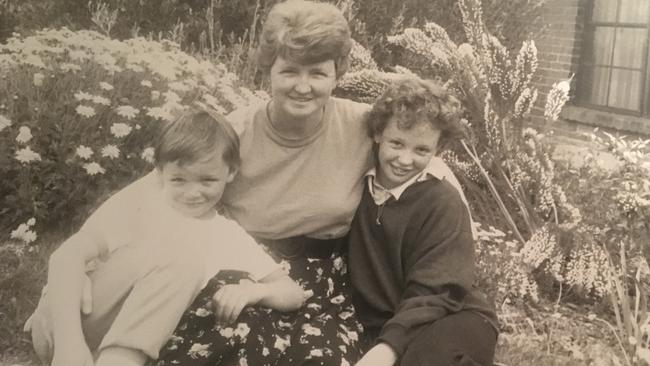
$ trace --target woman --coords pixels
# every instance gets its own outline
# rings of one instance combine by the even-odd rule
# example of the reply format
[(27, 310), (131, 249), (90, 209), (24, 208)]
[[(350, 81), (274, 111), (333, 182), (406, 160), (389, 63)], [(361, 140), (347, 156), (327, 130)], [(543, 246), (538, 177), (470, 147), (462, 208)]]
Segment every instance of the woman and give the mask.
[[(222, 200), (225, 210), (274, 254), (286, 263), (291, 277), (302, 285), (306, 294), (306, 305), (296, 313), (283, 315), (250, 308), (237, 319), (237, 324), (213, 326), (209, 305), (212, 294), (224, 282), (216, 280), (199, 297), (185, 316), (171, 341), (162, 352), (158, 365), (187, 365), (214, 364), (221, 360), (244, 360), (250, 365), (278, 364), (283, 365), (353, 365), (359, 358), (359, 325), (348, 295), (347, 273), (343, 254), (346, 237), (363, 189), (362, 182), (364, 174), (371, 166), (372, 141), (367, 134), (363, 118), (370, 106), (330, 96), (337, 81), (348, 69), (351, 42), (348, 24), (338, 9), (330, 4), (307, 1), (290, 1), (275, 5), (269, 13), (262, 32), (257, 57), (258, 66), (270, 77), (272, 100), (258, 107), (232, 113), (231, 119), (242, 126), (240, 172), (226, 190)], [(223, 357), (234, 352), (235, 357)]]

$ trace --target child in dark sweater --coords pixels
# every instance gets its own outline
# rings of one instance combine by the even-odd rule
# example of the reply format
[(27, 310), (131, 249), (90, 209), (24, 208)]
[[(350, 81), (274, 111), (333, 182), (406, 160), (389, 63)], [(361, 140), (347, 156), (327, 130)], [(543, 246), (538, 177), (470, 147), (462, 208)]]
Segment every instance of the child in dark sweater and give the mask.
[(418, 79), (407, 79), (390, 86), (374, 105), (368, 117), (369, 133), (376, 143), (377, 163), (366, 175), (366, 187), (350, 231), (349, 265), (356, 307), (366, 330), (365, 334), (372, 346), (357, 365), (445, 365), (492, 365), (497, 336), (497, 319), (491, 306), (472, 289), (474, 278), (474, 245), (468, 208), (453, 175), (441, 169), (444, 165), (436, 155), (448, 142), (463, 135), (463, 129), (458, 117), (459, 102), (443, 88), (432, 82)]

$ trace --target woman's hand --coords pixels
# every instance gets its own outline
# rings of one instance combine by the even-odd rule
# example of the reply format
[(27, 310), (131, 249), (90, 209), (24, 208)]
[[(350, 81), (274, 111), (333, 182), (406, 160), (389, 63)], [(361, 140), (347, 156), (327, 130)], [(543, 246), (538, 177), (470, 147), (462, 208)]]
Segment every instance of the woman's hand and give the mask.
[(397, 360), (397, 355), (393, 349), (389, 345), (385, 343), (379, 343), (368, 351), (362, 358), (360, 361), (355, 364), (355, 366), (391, 366), (395, 364)]
[(225, 285), (215, 293), (212, 299), (216, 321), (221, 324), (231, 324), (237, 319), (244, 307), (258, 303), (262, 296), (261, 285), (245, 280), (236, 285)]

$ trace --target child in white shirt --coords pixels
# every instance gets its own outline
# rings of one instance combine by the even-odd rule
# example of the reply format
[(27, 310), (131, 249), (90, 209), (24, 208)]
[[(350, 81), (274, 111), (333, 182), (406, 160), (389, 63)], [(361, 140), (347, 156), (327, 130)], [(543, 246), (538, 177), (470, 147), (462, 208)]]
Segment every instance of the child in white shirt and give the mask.
[[(59, 366), (117, 366), (144, 365), (148, 359), (157, 359), (159, 350), (169, 338), (183, 313), (197, 294), (218, 271), (228, 269), (248, 272), (253, 281), (223, 287), (213, 298), (216, 320), (226, 323), (233, 322), (245, 306), (259, 304), (282, 311), (290, 311), (301, 307), (304, 298), (302, 289), (263, 250), (246, 232), (235, 223), (217, 214), (215, 207), (219, 202), (226, 184), (232, 180), (239, 166), (239, 140), (225, 118), (203, 111), (193, 110), (163, 128), (155, 149), (155, 170), (112, 196), (95, 211), (77, 233), (63, 243), (50, 257), (47, 291), (29, 322), (35, 351), (44, 362)], [(87, 316), (81, 313), (80, 302), (86, 270), (90, 263), (97, 267), (88, 273), (92, 286), (92, 310)]]

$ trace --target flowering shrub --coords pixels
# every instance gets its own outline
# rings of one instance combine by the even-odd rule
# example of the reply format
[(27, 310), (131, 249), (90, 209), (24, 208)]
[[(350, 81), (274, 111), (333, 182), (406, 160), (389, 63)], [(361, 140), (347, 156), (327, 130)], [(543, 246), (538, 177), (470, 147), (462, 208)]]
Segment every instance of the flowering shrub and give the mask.
[[(616, 264), (624, 254), (629, 260), (624, 271), (632, 278), (642, 258), (650, 258), (647, 245), (650, 236), (650, 153), (648, 147), (650, 140), (630, 140), (597, 131), (589, 136), (595, 145), (587, 155), (584, 164), (567, 169), (563, 178), (572, 200), (582, 208), (582, 228), (575, 239), (594, 247), (590, 253), (575, 254), (572, 262), (577, 266), (586, 266), (589, 262), (591, 275), (582, 277), (574, 276), (573, 280), (595, 290), (599, 295), (607, 294), (607, 282), (603, 276), (610, 270), (606, 259), (609, 252)], [(616, 163), (605, 168), (599, 158), (600, 150), (606, 150), (616, 159)]]
[[(579, 257), (573, 252), (582, 250), (580, 244), (569, 244), (559, 238), (576, 228), (581, 219), (580, 211), (569, 202), (556, 174), (557, 169), (544, 133), (523, 126), (539, 94), (531, 81), (537, 68), (537, 51), (533, 41), (525, 41), (517, 54), (513, 55), (493, 36), (486, 32), (482, 19), (481, 3), (477, 0), (460, 0), (459, 5), (468, 42), (460, 45), (455, 44), (444, 29), (435, 23), (427, 23), (421, 28), (406, 28), (401, 33), (388, 37), (388, 42), (410, 54), (408, 67), (396, 66), (393, 73), (380, 71), (373, 67), (354, 71), (344, 76), (337, 87), (340, 94), (364, 101), (372, 101), (391, 80), (410, 74), (429, 75), (433, 74), (460, 97), (467, 117), (462, 121), (470, 128), (470, 138), (462, 143), (462, 147), (446, 152), (443, 156), (459, 175), (473, 207), (476, 219), (485, 225), (507, 230), (506, 237), (496, 239), (489, 235), (482, 241), (484, 253), (499, 253), (498, 257), (490, 254), (484, 263), (503, 263), (493, 266), (500, 279), (493, 281), (497, 288), (510, 288), (513, 296), (538, 299), (537, 286), (533, 278), (534, 273), (544, 273), (551, 282), (566, 282), (567, 278), (575, 278), (575, 273), (568, 277), (568, 267), (575, 271), (585, 266), (569, 265), (570, 259)], [(549, 123), (557, 120), (560, 110), (568, 98), (569, 80), (555, 83), (549, 94), (546, 103), (545, 115)]]
[(198, 101), (222, 114), (257, 98), (265, 98), (263, 93), (253, 93), (237, 86), (237, 78), (221, 65), (199, 60), (179, 50), (177, 45), (168, 41), (156, 42), (138, 38), (120, 42), (90, 31), (73, 32), (63, 29), (41, 31), (30, 37), (16, 35), (0, 48), (0, 177), (0, 217), (0, 233), (31, 243), (42, 228), (72, 229), (101, 198), (151, 169), (153, 153), (150, 142), (159, 120), (172, 120), (175, 113)]

